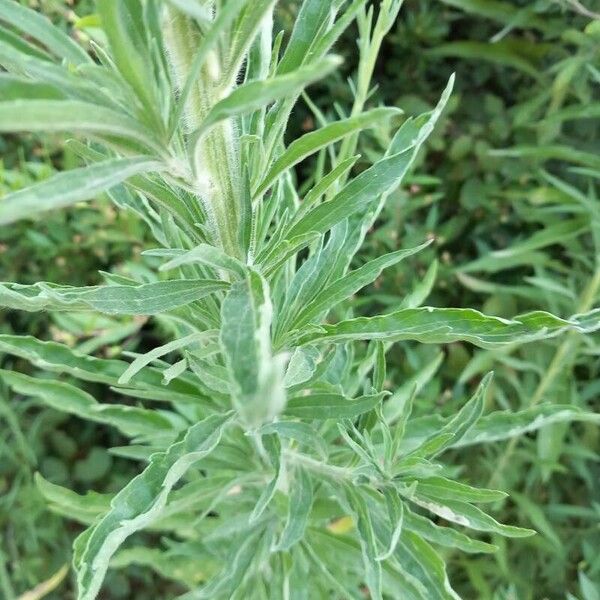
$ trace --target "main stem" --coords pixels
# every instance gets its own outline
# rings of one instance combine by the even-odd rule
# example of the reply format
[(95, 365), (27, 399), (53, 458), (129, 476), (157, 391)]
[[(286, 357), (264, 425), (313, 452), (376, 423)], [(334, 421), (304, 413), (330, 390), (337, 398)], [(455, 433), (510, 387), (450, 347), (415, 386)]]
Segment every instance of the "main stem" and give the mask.
[[(239, 135), (234, 123), (229, 119), (215, 125), (198, 140), (195, 147), (189, 149), (191, 186), (200, 198), (208, 221), (209, 232), (215, 245), (220, 246), (227, 254), (243, 259), (238, 236), (240, 221), (239, 198), (241, 177), (239, 160), (240, 152)], [(229, 83), (224, 83), (223, 62), (219, 52), (215, 50), (209, 53), (196, 81), (194, 81), (186, 101), (184, 116), (187, 130), (191, 133), (199, 128), (213, 106), (231, 91)], [(165, 24), (165, 40), (174, 74), (179, 89), (184, 89), (187, 79), (192, 71), (194, 59), (203, 34), (193, 20), (175, 9), (167, 8)]]

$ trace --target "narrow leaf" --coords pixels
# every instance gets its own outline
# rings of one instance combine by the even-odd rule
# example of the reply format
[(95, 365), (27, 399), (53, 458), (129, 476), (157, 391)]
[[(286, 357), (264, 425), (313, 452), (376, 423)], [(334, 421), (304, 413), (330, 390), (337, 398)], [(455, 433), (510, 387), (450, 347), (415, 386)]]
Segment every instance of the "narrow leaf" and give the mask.
[(67, 207), (79, 202), (93, 199), (99, 195), (129, 178), (144, 172), (161, 170), (162, 165), (146, 157), (114, 159), (83, 168), (60, 173), (47, 180), (20, 191), (11, 194), (0, 201), (0, 226), (25, 218), (35, 218), (45, 211)]
[(29, 311), (52, 310), (95, 310), (108, 314), (135, 315), (151, 315), (169, 311), (198, 300), (210, 294), (229, 287), (224, 281), (196, 279), (163, 281), (132, 286), (128, 285), (95, 286), (85, 287), (56, 286), (52, 284), (42, 283), (31, 285), (23, 285), (8, 283), (0, 284), (0, 307)]
[(182, 440), (174, 444), (165, 452), (154, 454), (145, 470), (133, 479), (113, 498), (109, 512), (90, 530), (83, 534), (85, 542), (83, 551), (75, 565), (77, 573), (80, 600), (94, 600), (99, 592), (111, 558), (122, 543), (132, 534), (148, 526), (158, 518), (165, 506), (170, 492), (191, 466), (212, 452), (219, 442), (224, 428), (231, 417), (231, 414), (211, 416), (189, 428)]
[(253, 194), (255, 198), (263, 193), (283, 172), (297, 164), (312, 154), (352, 133), (374, 126), (384, 120), (401, 113), (400, 109), (390, 108), (377, 108), (354, 117), (328, 124), (320, 129), (306, 134), (291, 143), (284, 153), (275, 161)]
[(335, 419), (354, 418), (374, 408), (381, 403), (386, 394), (385, 393), (365, 396), (352, 400), (342, 395), (331, 393), (322, 393), (318, 394), (312, 394), (289, 399), (285, 411), (286, 415), (307, 419)]

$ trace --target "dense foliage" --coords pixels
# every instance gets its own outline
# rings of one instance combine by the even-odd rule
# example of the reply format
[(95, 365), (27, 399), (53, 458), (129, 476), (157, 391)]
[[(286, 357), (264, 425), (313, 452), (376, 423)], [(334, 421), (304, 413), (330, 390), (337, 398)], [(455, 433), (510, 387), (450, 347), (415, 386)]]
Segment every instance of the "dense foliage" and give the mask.
[[(282, 2), (272, 20), (273, 2), (224, 2), (213, 15), (206, 2), (99, 1), (96, 14), (83, 3), (78, 22), (70, 12), (43, 5), (60, 29), (8, 0), (2, 0), (0, 130), (33, 133), (34, 138), (7, 137), (6, 197), (0, 204), (3, 274), (0, 303), (9, 310), (0, 340), (3, 361), (1, 407), (4, 422), (2, 525), (6, 534), (0, 562), (0, 585), (8, 599), (46, 579), (37, 593), (66, 597), (68, 546), (77, 533), (73, 556), (79, 598), (94, 598), (111, 563), (103, 593), (110, 597), (199, 597), (481, 598), (595, 597), (600, 570), (598, 555), (598, 418), (597, 301), (600, 292), (598, 178), (598, 20), (552, 2), (520, 3), (456, 0), (403, 2)], [(77, 135), (65, 149), (47, 131)], [(85, 204), (106, 191), (113, 203)], [(48, 343), (12, 334), (33, 333)]]

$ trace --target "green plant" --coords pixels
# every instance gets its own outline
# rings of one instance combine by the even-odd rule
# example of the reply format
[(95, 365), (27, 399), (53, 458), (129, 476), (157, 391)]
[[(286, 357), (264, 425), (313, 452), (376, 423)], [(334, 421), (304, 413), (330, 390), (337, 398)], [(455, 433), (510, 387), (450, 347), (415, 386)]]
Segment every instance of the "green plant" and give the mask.
[[(447, 548), (490, 553), (496, 546), (456, 530), (454, 524), (491, 536), (525, 537), (533, 531), (500, 523), (475, 505), (504, 499), (504, 493), (463, 484), (437, 459), (444, 451), (514, 437), (552, 423), (577, 420), (595, 422), (597, 416), (571, 406), (538, 404), (522, 412), (484, 413), (489, 374), (454, 414), (411, 417), (414, 389), (386, 390), (386, 354), (395, 342), (449, 343), (462, 340), (488, 349), (540, 340), (572, 331), (591, 332), (600, 327), (597, 309), (564, 320), (539, 310), (508, 320), (465, 309), (422, 307), (425, 286), (419, 285), (389, 314), (362, 317), (353, 295), (377, 279), (383, 270), (427, 247), (396, 250), (356, 267), (354, 258), (390, 194), (399, 186), (440, 116), (451, 93), (451, 81), (434, 110), (404, 120), (396, 108), (367, 108), (377, 54), (401, 7), (401, 0), (384, 0), (373, 9), (364, 0), (304, 1), (282, 53), (284, 35), (272, 37), (274, 0), (211, 2), (101, 0), (90, 33), (97, 62), (80, 46), (41, 17), (10, 0), (0, 0), (0, 20), (8, 26), (0, 43), (0, 62), (8, 72), (0, 105), (0, 131), (70, 131), (88, 142), (71, 145), (87, 164), (6, 197), (0, 204), (0, 222), (5, 224), (108, 193), (117, 207), (135, 212), (147, 225), (161, 248), (144, 253), (153, 268), (141, 280), (107, 272), (105, 285), (80, 288), (47, 283), (0, 285), (0, 304), (9, 309), (102, 313), (124, 317), (151, 316), (172, 334), (172, 341), (127, 361), (89, 356), (59, 343), (8, 335), (0, 335), (0, 350), (55, 376), (34, 377), (6, 368), (1, 377), (14, 392), (89, 421), (112, 426), (132, 441), (111, 452), (147, 464), (118, 494), (78, 494), (37, 476), (37, 485), (54, 511), (89, 526), (74, 542), (74, 563), (80, 600), (95, 598), (108, 568), (141, 562), (185, 587), (185, 598), (361, 597), (366, 586), (372, 598), (456, 598), (445, 571), (444, 554)], [(284, 144), (289, 117), (304, 88), (335, 70), (340, 60), (328, 54), (340, 34), (357, 20), (359, 61), (350, 115)], [(356, 175), (358, 134), (365, 129), (378, 128), (391, 119), (395, 125), (390, 137), (379, 136), (383, 156)], [(305, 194), (292, 168), (315, 154), (317, 160)], [(98, 403), (85, 383), (109, 385), (121, 401)], [(142, 529), (162, 535), (158, 549), (139, 536)], [(128, 537), (144, 542), (121, 550)]]

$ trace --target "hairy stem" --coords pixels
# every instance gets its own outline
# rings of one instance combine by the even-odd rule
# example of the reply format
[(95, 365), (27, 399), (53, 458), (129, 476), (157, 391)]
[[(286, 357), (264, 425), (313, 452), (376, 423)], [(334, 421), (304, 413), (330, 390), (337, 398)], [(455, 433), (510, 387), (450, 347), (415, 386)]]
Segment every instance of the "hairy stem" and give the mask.
[[(198, 140), (194, 148), (189, 148), (190, 176), (190, 185), (199, 197), (207, 217), (212, 241), (230, 255), (243, 259), (238, 239), (239, 223), (240, 167), (239, 162), (240, 148), (239, 135), (234, 123), (229, 119), (214, 126)], [(209, 53), (197, 79), (193, 84), (185, 102), (184, 116), (188, 132), (194, 132), (199, 128), (214, 104), (231, 92), (231, 86), (223, 84), (223, 62), (219, 52), (215, 50)], [(165, 39), (170, 61), (179, 89), (184, 89), (188, 77), (193, 68), (194, 59), (202, 33), (193, 20), (174, 9), (170, 8), (166, 11), (165, 28)]]

